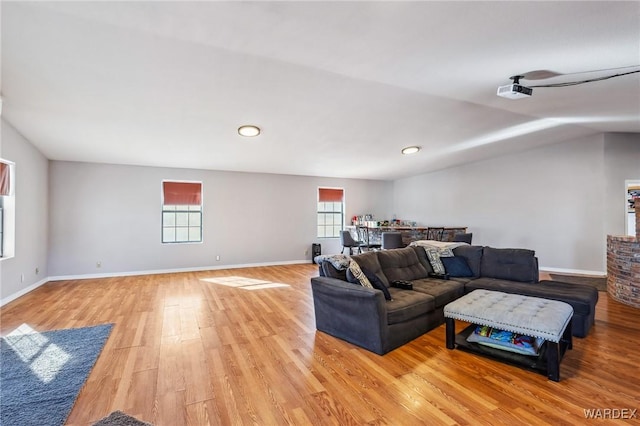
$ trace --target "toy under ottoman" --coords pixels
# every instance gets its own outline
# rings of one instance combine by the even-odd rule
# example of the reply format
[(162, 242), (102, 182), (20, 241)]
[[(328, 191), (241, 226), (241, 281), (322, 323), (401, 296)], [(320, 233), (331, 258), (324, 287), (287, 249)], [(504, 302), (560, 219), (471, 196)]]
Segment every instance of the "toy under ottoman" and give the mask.
[[(572, 340), (571, 323), (574, 309), (567, 303), (539, 298), (486, 290), (476, 290), (444, 306), (446, 330), (446, 347), (451, 350), (456, 347), (523, 367), (543, 372), (553, 381), (559, 381), (559, 364), (567, 349), (572, 349)], [(477, 325), (489, 327), (545, 340), (536, 356), (523, 355), (496, 348), (494, 345), (488, 346), (467, 341), (468, 336), (473, 333)], [(454, 320), (460, 320), (474, 324), (456, 336)]]

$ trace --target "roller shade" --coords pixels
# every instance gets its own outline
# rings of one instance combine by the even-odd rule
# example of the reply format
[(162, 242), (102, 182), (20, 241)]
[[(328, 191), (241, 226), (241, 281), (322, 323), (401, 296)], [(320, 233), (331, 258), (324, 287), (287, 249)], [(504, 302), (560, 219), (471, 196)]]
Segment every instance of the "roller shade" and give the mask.
[(10, 195), (10, 167), (8, 164), (0, 162), (0, 196)]
[(201, 205), (201, 200), (202, 184), (200, 183), (174, 182), (163, 182), (163, 205)]
[(342, 202), (343, 200), (344, 191), (345, 190), (341, 189), (319, 188), (319, 202)]

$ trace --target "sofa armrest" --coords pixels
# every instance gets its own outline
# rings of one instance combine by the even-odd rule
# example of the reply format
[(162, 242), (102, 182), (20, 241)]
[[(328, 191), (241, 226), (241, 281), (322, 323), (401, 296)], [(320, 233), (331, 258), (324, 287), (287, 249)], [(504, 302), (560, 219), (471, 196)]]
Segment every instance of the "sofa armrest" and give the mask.
[(384, 342), (388, 341), (387, 310), (383, 293), (379, 290), (367, 288), (329, 277), (312, 277), (311, 282), (317, 329), (368, 349), (382, 355), (386, 350)]

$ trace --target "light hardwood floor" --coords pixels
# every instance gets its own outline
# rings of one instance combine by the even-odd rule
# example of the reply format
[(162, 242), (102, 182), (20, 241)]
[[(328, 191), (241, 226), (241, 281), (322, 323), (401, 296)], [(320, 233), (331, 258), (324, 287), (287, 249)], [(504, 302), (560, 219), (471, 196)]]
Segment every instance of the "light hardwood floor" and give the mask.
[[(309, 278), (317, 274), (316, 266), (308, 264), (131, 277), (50, 282), (0, 309), (2, 336), (25, 323), (39, 331), (112, 323), (116, 324), (69, 417), (68, 425), (88, 425), (117, 409), (159, 426), (254, 424), (258, 425), (307, 424), (353, 425), (370, 424), (408, 425), (465, 424), (509, 425), (520, 424), (629, 424), (620, 420), (585, 420), (585, 409), (640, 409), (639, 357), (640, 310), (622, 305), (600, 292), (595, 326), (587, 338), (574, 340), (574, 349), (568, 352), (561, 365), (561, 382), (548, 381), (544, 376), (459, 351), (444, 349), (444, 325), (382, 357), (315, 330), (313, 305)], [(250, 291), (207, 282), (205, 278), (239, 276), (289, 284), (290, 286)]]

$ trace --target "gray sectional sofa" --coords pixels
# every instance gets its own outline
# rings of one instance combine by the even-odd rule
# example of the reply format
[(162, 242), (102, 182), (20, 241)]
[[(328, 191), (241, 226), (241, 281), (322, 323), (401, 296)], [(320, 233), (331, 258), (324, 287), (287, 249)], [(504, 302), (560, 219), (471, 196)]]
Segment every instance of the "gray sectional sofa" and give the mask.
[[(443, 324), (444, 320), (443, 309), (446, 304), (475, 289), (481, 288), (563, 301), (574, 307), (573, 336), (585, 337), (594, 322), (595, 308), (598, 298), (597, 289), (588, 286), (556, 282), (539, 282), (538, 262), (533, 251), (524, 249), (501, 249), (463, 244), (453, 249), (454, 257), (463, 259), (470, 269), (464, 277), (450, 276), (446, 279), (435, 277), (431, 263), (424, 248), (419, 246), (362, 253), (351, 257), (367, 275), (377, 281), (378, 286), (384, 286), (391, 300), (386, 300), (383, 291), (351, 283), (347, 279), (347, 271), (336, 267), (329, 259), (319, 259), (319, 276), (311, 278), (311, 282), (317, 329), (362, 347), (378, 354), (384, 354)], [(408, 290), (392, 287), (392, 282), (398, 280), (412, 282), (413, 290)]]

